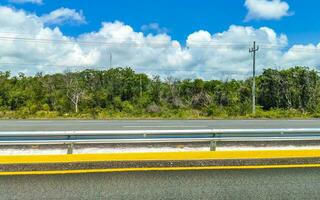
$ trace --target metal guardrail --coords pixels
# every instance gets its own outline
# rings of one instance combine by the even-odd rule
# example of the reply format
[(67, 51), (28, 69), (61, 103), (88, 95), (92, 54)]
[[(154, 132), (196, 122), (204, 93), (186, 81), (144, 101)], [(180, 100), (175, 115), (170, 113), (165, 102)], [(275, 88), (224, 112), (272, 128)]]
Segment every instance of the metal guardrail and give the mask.
[(293, 129), (208, 129), (186, 130), (110, 130), (88, 131), (0, 131), (0, 137), (30, 137), (41, 136), (39, 137), (48, 136), (97, 136), (120, 135), (155, 135), (159, 134), (163, 135), (180, 134), (247, 134), (252, 133), (261, 134), (266, 133), (271, 134), (304, 133), (320, 133), (320, 128), (302, 128), (298, 129), (291, 128)]
[(320, 128), (314, 128), (310, 129), (304, 128), (302, 129), (210, 129), (188, 130), (124, 130), (90, 131), (4, 131), (0, 132), (0, 145), (68, 145), (68, 153), (72, 153), (73, 147), (76, 144), (108, 144), (153, 143), (182, 143), (205, 142), (210, 142), (210, 150), (214, 151), (216, 148), (217, 142), (250, 142), (273, 141), (320, 141)]

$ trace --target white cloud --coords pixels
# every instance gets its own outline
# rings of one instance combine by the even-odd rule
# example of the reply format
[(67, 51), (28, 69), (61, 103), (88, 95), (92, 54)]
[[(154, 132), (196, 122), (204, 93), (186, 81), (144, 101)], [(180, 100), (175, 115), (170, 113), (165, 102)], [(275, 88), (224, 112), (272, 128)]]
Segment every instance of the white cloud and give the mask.
[(42, 0), (9, 0), (9, 2), (13, 3), (22, 4), (27, 3), (38, 4), (42, 4)]
[(162, 27), (157, 23), (152, 23), (148, 24), (141, 26), (141, 30), (144, 32), (149, 33), (156, 33), (158, 34), (167, 33), (170, 31), (167, 28), (163, 27)]
[(46, 24), (51, 24), (59, 25), (67, 23), (74, 24), (81, 24), (86, 23), (86, 20), (82, 12), (83, 11), (77, 12), (76, 10), (62, 7), (49, 13), (49, 14), (44, 15), (41, 17), (42, 21)]
[(280, 0), (246, 0), (245, 3), (246, 8), (248, 9), (248, 13), (244, 21), (248, 21), (254, 19), (262, 19), (269, 20), (276, 19), (281, 19), (282, 17), (292, 15), (289, 11), (290, 8), (288, 3), (284, 1)]
[(199, 71), (204, 67), (209, 68), (214, 71), (217, 77), (225, 77), (230, 78), (244, 76), (248, 75), (251, 71), (251, 61), (248, 49), (254, 40), (261, 44), (265, 44), (271, 46), (276, 46), (277, 48), (270, 51), (261, 50), (258, 55), (264, 59), (259, 59), (259, 63), (258, 70), (262, 70), (261, 66), (267, 66), (271, 63), (275, 63), (278, 59), (281, 53), (280, 49), (287, 44), (287, 37), (284, 35), (277, 35), (272, 29), (265, 27), (259, 29), (255, 29), (251, 27), (236, 26), (232, 25), (227, 31), (221, 33), (211, 34), (205, 31), (198, 31), (188, 36), (187, 45), (192, 55), (196, 57), (197, 59), (194, 65)]
[[(0, 39), (0, 44), (2, 47), (0, 50), (0, 63), (35, 63), (35, 65), (19, 65), (13, 64), (1, 65), (0, 70), (9, 70), (15, 73), (20, 72), (33, 73), (40, 70), (50, 72), (64, 71), (65, 67), (59, 67), (59, 65), (68, 65), (72, 66), (77, 65), (93, 65), (100, 53), (91, 48), (88, 52), (81, 48), (79, 44), (76, 43), (75, 39), (66, 36), (57, 28), (52, 29), (45, 26), (44, 25), (41, 18), (35, 15), (27, 14), (21, 10), (13, 10), (12, 8), (4, 7), (0, 7)], [(5, 39), (11, 37), (18, 38), (22, 38), (22, 39), (15, 40)], [(28, 40), (23, 38), (32, 38)], [(57, 40), (61, 42), (53, 42)], [(52, 65), (58, 65), (56, 67)]]
[[(169, 75), (186, 78), (200, 77), (210, 79), (243, 78), (251, 74), (251, 57), (248, 50), (254, 39), (260, 46), (257, 56), (257, 69), (260, 73), (263, 68), (280, 66), (285, 68), (297, 65), (307, 65), (313, 67), (320, 66), (320, 58), (317, 53), (320, 53), (320, 45), (295, 45), (288, 49), (288, 43), (286, 35), (277, 33), (268, 27), (257, 28), (231, 25), (227, 31), (212, 34), (204, 30), (200, 30), (189, 35), (185, 46), (174, 40), (167, 34), (153, 34), (145, 35), (144, 33), (135, 31), (132, 27), (121, 22), (105, 22), (100, 29), (95, 32), (85, 33), (77, 37), (69, 37), (63, 34), (58, 27), (52, 28), (45, 26), (42, 18), (33, 14), (29, 14), (21, 10), (16, 10), (6, 7), (0, 7), (0, 71), (9, 70), (15, 74), (19, 72), (30, 74), (40, 71), (48, 73), (61, 72), (67, 70), (84, 69), (80, 67), (107, 68), (109, 64), (109, 52), (113, 52), (113, 66), (130, 66), (139, 71), (151, 74)], [(12, 40), (7, 38), (14, 37), (19, 39)]]

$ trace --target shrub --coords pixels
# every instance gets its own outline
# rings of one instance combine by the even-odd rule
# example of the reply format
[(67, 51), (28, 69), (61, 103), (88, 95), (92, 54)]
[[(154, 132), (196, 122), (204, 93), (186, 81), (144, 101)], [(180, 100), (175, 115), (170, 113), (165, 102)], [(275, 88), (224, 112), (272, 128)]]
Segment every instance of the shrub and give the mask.
[(153, 102), (153, 103), (147, 106), (146, 111), (149, 113), (160, 113), (161, 112), (161, 108), (156, 104)]
[(126, 101), (124, 101), (123, 103), (122, 101), (122, 106), (121, 106), (123, 111), (127, 113), (132, 113), (134, 110), (134, 108), (130, 102)]

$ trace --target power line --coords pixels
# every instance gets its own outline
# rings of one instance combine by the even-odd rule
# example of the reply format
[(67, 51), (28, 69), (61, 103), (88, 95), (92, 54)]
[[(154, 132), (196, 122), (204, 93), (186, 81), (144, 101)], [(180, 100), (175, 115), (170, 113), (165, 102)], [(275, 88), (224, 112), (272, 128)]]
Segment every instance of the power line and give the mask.
[[(83, 46), (108, 46), (120, 48), (122, 47), (125, 48), (129, 47), (134, 48), (140, 48), (144, 47), (153, 48), (160, 48), (171, 47), (171, 41), (158, 39), (155, 41), (150, 42), (150, 41), (134, 39), (134, 38), (123, 37), (123, 39), (129, 40), (127, 41), (123, 40), (118, 42), (112, 41), (108, 42), (95, 40), (96, 41), (83, 41), (71, 38), (68, 38), (64, 40), (45, 38), (12, 37), (0, 36), (0, 40), (4, 42), (11, 41), (16, 41), (32, 43), (45, 44), (55, 43), (66, 44), (77, 44)], [(226, 43), (206, 42), (198, 41), (196, 42), (194, 41), (186, 44), (186, 48), (215, 48), (213, 47), (222, 48), (247, 48), (250, 46), (246, 43)], [(272, 44), (266, 43), (261, 43), (260, 47), (263, 49), (276, 50), (288, 49), (289, 51), (318, 52), (320, 51), (320, 49), (315, 46), (311, 50), (309, 46), (304, 47), (294, 46), (290, 47), (286, 47), (283, 45)], [(117, 40), (122, 38), (118, 37), (116, 38), (109, 38), (112, 40)]]
[[(71, 43), (73, 44), (75, 42), (83, 44), (117, 44), (127, 42), (127, 43), (140, 42), (144, 40), (145, 43), (149, 43), (150, 45), (150, 41), (146, 41), (147, 38), (143, 39), (137, 39), (128, 37), (111, 37), (107, 39), (114, 40), (122, 40), (118, 42), (106, 42), (105, 40), (101, 41), (97, 40), (91, 41), (85, 40), (87, 41), (82, 41), (78, 39), (72, 38), (67, 38), (63, 40), (62, 39), (42, 38), (22, 37), (16, 37), (0, 36), (0, 40), (10, 40), (8, 41), (16, 40), (20, 41), (39, 42), (43, 42), (47, 43), (48, 42), (52, 43), (50, 42), (58, 43), (56, 42), (67, 43)], [(245, 47), (249, 46), (248, 43), (219, 43), (211, 41), (193, 41), (188, 44), (196, 44), (194, 45), (200, 44), (207, 45), (209, 44), (219, 46), (236, 46)], [(161, 44), (171, 42), (176, 40), (161, 39), (157, 38), (157, 39), (151, 42), (152, 43), (156, 44), (157, 43)], [(127, 40), (129, 41), (124, 41)]]
[[(15, 41), (30, 42), (42, 44), (54, 43), (69, 44), (75, 44), (91, 46), (99, 45), (104, 46), (111, 46), (116, 45), (127, 46), (138, 47), (150, 45), (161, 45), (164, 47), (170, 45), (172, 41), (165, 40), (161, 40), (157, 39), (156, 41), (151, 41), (153, 42), (143, 40), (139, 40), (131, 38), (123, 38), (129, 40), (127, 41), (120, 41), (116, 42), (112, 41), (113, 42), (99, 41), (98, 40), (92, 41), (83, 41), (69, 38), (64, 40), (55, 39), (43, 38), (39, 38), (17, 37), (12, 37), (0, 36), (0, 40), (5, 41)], [(240, 47), (247, 48), (249, 45), (246, 43), (224, 43), (208, 42), (204, 42), (199, 41), (195, 42), (191, 42), (187, 44), (187, 46), (198, 47)], [(118, 38), (110, 38), (110, 40), (115, 40)]]
[[(50, 64), (28, 63), (0, 63), (0, 65), (20, 65), (24, 66), (33, 65), (48, 67), (57, 67), (72, 68), (91, 69), (97, 69), (95, 70), (103, 69), (104, 71), (105, 67), (101, 66), (93, 65), (76, 65), (72, 66), (68, 65)], [(174, 72), (185, 72), (204, 73), (217, 73), (217, 70), (213, 70), (195, 69), (152, 69), (145, 67), (146, 68), (140, 67), (132, 67), (131, 69), (135, 70), (135, 71), (154, 72), (169, 72), (167, 73)], [(219, 70), (219, 72), (230, 74), (230, 72), (224, 71)], [(113, 69), (114, 67), (110, 68), (105, 70)], [(232, 74), (236, 74), (238, 73), (234, 73)]]

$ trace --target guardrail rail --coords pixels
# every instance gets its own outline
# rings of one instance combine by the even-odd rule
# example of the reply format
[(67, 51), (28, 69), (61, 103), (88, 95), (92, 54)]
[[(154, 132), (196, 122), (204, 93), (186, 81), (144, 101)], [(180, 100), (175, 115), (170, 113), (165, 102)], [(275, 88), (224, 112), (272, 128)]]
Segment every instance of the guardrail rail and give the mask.
[(73, 151), (73, 146), (76, 144), (121, 144), (144, 143), (183, 143), (206, 142), (210, 142), (210, 151), (215, 151), (217, 146), (217, 142), (250, 142), (273, 141), (320, 141), (320, 128), (304, 128), (298, 129), (292, 128), (294, 129), (209, 129), (187, 130), (111, 130), (89, 131), (0, 131), (0, 146), (7, 145), (68, 145), (68, 152), (70, 155)]

